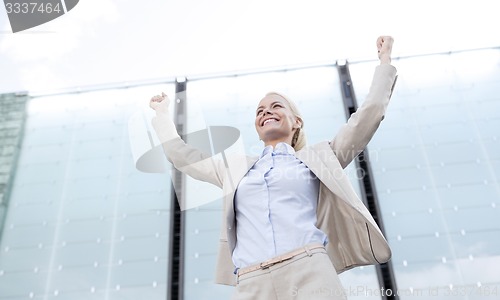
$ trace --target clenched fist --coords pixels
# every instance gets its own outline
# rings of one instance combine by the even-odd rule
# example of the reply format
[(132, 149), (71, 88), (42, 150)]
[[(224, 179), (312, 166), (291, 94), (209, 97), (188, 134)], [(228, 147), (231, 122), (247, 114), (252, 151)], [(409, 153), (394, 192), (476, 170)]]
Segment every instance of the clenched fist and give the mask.
[(376, 45), (377, 43), (378, 54), (381, 64), (387, 64), (391, 63), (391, 59), (392, 47), (394, 40), (391, 36), (380, 36), (377, 40)]
[(158, 113), (167, 113), (169, 112), (168, 108), (170, 101), (167, 95), (163, 92), (162, 92), (161, 96), (159, 95), (153, 96), (150, 101), (150, 107)]

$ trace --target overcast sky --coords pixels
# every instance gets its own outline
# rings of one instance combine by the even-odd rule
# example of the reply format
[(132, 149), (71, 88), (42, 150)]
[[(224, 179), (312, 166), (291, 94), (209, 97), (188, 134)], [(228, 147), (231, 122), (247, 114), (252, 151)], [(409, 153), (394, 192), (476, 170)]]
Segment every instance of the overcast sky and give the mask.
[(443, 0), (404, 0), (285, 1), (185, 0), (181, 1), (163, 0), (80, 0), (79, 4), (65, 15), (50, 22), (13, 35), (4, 6), (0, 7), (0, 92), (13, 92), (27, 90), (41, 93), (66, 88), (72, 88), (195, 75), (314, 63), (331, 63), (339, 59), (357, 60), (376, 59), (375, 39), (380, 35), (391, 35), (395, 37), (394, 56), (400, 56), (500, 46), (498, 1), (490, 0), (459, 1)]

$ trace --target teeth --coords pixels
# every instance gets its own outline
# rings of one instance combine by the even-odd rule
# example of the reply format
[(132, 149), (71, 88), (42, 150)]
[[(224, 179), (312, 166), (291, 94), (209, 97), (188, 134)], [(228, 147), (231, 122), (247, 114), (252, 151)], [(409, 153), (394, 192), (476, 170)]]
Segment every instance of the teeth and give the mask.
[(269, 119), (265, 121), (264, 120), (263, 126), (265, 126), (267, 124), (271, 122), (277, 122), (277, 120), (273, 119)]

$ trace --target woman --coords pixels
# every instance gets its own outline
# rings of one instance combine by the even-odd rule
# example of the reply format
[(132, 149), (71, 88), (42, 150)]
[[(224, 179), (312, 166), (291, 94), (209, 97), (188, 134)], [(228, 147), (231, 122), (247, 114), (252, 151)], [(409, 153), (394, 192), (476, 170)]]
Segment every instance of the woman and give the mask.
[(371, 88), (363, 104), (340, 130), (333, 140), (306, 147), (303, 127), (304, 123), (295, 105), (286, 97), (278, 93), (269, 93), (260, 102), (256, 111), (255, 127), (265, 147), (260, 157), (229, 157), (225, 163), (214, 160), (184, 143), (177, 133), (168, 113), (168, 97), (164, 94), (151, 98), (150, 105), (156, 112), (153, 125), (168, 158), (176, 168), (195, 178), (212, 183), (222, 188), (224, 193), (224, 211), (218, 257), (216, 279), (217, 283), (237, 285), (232, 299), (345, 299), (345, 295), (337, 274), (355, 266), (382, 263), (390, 258), (391, 252), (383, 235), (368, 211), (354, 191), (343, 170), (365, 147), (375, 132), (383, 118), (396, 80), (396, 69), (390, 65), (393, 40), (389, 35), (377, 38), (378, 53), (381, 64), (376, 68)]

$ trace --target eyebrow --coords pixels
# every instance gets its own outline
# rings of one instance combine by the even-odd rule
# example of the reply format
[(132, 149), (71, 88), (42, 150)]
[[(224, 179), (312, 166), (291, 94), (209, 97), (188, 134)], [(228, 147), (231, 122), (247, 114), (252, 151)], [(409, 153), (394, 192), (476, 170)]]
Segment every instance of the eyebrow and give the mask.
[[(277, 103), (282, 104), (282, 102), (280, 101), (276, 101), (272, 102), (270, 106), (272, 106)], [(265, 106), (260, 105), (262, 106), (259, 106), (256, 110), (257, 113), (260, 109), (264, 107)]]

